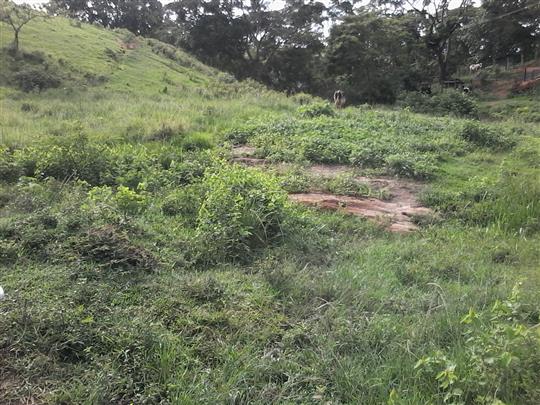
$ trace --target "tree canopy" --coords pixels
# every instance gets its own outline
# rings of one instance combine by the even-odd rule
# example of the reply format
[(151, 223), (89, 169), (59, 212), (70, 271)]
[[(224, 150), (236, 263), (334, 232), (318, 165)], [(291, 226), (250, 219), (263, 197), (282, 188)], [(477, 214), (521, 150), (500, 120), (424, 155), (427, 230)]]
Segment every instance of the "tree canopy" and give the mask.
[(184, 48), (206, 63), (233, 74), (239, 79), (252, 78), (279, 90), (291, 93), (302, 91), (328, 97), (336, 86), (346, 87), (350, 100), (356, 102), (392, 102), (398, 91), (418, 89), (423, 82), (449, 79), (460, 66), (479, 62), (498, 63), (502, 60), (529, 60), (538, 54), (540, 30), (540, 5), (532, 0), (484, 0), (480, 6), (475, 6), (472, 0), (461, 0), (457, 5), (449, 0), (372, 0), (367, 7), (357, 0), (341, 1), (285, 0), (278, 9), (265, 0), (175, 0), (163, 6), (159, 0), (51, 0), (50, 9), (84, 21), (114, 28), (122, 27), (141, 35), (150, 36)]

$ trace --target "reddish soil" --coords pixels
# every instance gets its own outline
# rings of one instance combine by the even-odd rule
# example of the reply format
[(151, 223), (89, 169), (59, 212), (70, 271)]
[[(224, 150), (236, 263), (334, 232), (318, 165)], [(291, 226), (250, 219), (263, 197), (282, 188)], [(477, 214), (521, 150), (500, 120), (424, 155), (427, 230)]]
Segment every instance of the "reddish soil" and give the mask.
[[(289, 197), (292, 201), (320, 208), (340, 211), (370, 219), (387, 226), (388, 231), (403, 233), (410, 232), (418, 229), (413, 220), (413, 216), (421, 216), (433, 214), (431, 210), (420, 205), (416, 197), (423, 185), (413, 181), (384, 177), (375, 178), (360, 176), (354, 177), (358, 182), (366, 184), (373, 189), (386, 191), (390, 197), (388, 201), (378, 199), (346, 196), (316, 192), (290, 194)], [(255, 148), (248, 146), (240, 146), (233, 149), (233, 161), (250, 166), (261, 165), (271, 165), (264, 159), (254, 158)], [(354, 173), (353, 168), (342, 165), (313, 165), (305, 168), (311, 175), (329, 178), (346, 173)], [(272, 166), (280, 168), (287, 168), (287, 163)]]
[(408, 204), (395, 198), (391, 201), (384, 201), (373, 198), (363, 198), (343, 196), (321, 193), (300, 193), (298, 194), (292, 194), (288, 197), (293, 201), (323, 209), (327, 209), (340, 211), (367, 218), (388, 226), (388, 231), (404, 233), (409, 232), (419, 229), (412, 221), (412, 216), (417, 215), (428, 215), (432, 212), (428, 208), (422, 207), (416, 204)]

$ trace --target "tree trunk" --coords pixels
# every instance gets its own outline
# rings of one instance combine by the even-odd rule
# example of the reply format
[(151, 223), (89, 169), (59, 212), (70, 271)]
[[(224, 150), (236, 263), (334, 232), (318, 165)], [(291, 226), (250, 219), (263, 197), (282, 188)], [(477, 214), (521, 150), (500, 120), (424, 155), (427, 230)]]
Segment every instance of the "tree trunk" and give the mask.
[(15, 54), (17, 54), (19, 50), (19, 30), (14, 30), (14, 31), (13, 50)]
[(447, 80), (447, 61), (444, 55), (443, 51), (439, 52), (438, 51), (437, 58), (439, 69), (439, 80), (441, 84), (446, 80)]

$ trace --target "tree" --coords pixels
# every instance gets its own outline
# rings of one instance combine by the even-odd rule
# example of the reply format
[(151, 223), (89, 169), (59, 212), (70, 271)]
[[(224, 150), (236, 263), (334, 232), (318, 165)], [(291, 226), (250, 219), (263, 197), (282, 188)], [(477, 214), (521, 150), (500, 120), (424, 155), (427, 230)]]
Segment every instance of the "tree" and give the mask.
[(540, 34), (540, 3), (527, 0), (484, 0), (480, 9), (482, 13), (474, 24), (467, 30), (470, 43), (477, 59), (493, 63), (500, 59), (508, 58), (518, 61), (522, 55), (528, 59), (534, 57)]
[(239, 78), (250, 77), (276, 88), (289, 91), (307, 90), (312, 84), (313, 72), (311, 68), (313, 61), (323, 50), (322, 29), (326, 7), (321, 1), (287, 0), (281, 10), (271, 10), (266, 0), (180, 0), (166, 5), (168, 16), (166, 23), (167, 29), (160, 34), (160, 38), (181, 46), (196, 55), (205, 62), (221, 69), (229, 71)]
[(25, 4), (21, 5), (16, 5), (10, 1), (6, 0), (0, 0), (0, 21), (7, 23), (14, 31), (13, 50), (17, 54), (19, 50), (19, 35), (22, 28), (30, 21), (38, 16), (37, 12), (28, 5)]
[(138, 35), (151, 35), (162, 27), (164, 12), (161, 2), (157, 0), (92, 0), (91, 2), (86, 0), (51, 0), (47, 7), (50, 13), (54, 14), (63, 13), (72, 18), (75, 18), (88, 23), (96, 23), (109, 28), (125, 28)]
[(335, 77), (337, 84), (345, 87), (349, 100), (353, 102), (393, 102), (398, 91), (402, 88), (414, 88), (424, 77), (420, 68), (425, 66), (425, 58), (421, 51), (420, 43), (414, 28), (414, 19), (407, 15), (399, 17), (386, 16), (376, 12), (360, 11), (357, 15), (345, 17), (342, 23), (333, 27), (328, 41), (327, 58), (327, 69), (329, 74)]
[(450, 9), (451, 0), (379, 0), (378, 4), (391, 4), (403, 12), (407, 9), (413, 10), (420, 19), (422, 26), (422, 37), (427, 48), (436, 60), (439, 68), (439, 79), (441, 82), (447, 79), (448, 75), (448, 56), (450, 52), (451, 41), (460, 27), (469, 22), (471, 9), (473, 8), (473, 0), (460, 0), (459, 4), (455, 9)]

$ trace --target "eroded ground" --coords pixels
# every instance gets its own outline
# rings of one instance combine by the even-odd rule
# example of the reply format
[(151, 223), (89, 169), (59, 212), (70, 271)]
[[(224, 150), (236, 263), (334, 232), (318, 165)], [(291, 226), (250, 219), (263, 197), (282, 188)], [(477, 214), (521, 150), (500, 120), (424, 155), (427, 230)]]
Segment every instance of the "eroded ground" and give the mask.
[[(357, 197), (314, 191), (289, 194), (289, 198), (295, 202), (319, 208), (340, 211), (370, 219), (386, 226), (389, 231), (403, 233), (417, 230), (418, 226), (414, 222), (415, 217), (426, 216), (433, 214), (432, 210), (421, 205), (417, 197), (422, 188), (422, 184), (413, 181), (387, 177), (376, 177), (354, 176), (355, 180), (377, 191), (382, 191), (389, 198), (384, 200), (371, 197)], [(289, 165), (285, 163), (273, 164), (268, 162), (264, 159), (254, 157), (256, 149), (246, 145), (233, 147), (232, 160), (238, 163), (253, 166), (265, 166), (272, 167), (285, 171)], [(338, 165), (325, 165), (319, 164), (304, 167), (307, 173), (312, 176), (330, 178), (345, 174), (353, 174), (354, 170), (350, 166)]]

